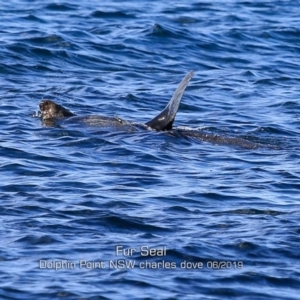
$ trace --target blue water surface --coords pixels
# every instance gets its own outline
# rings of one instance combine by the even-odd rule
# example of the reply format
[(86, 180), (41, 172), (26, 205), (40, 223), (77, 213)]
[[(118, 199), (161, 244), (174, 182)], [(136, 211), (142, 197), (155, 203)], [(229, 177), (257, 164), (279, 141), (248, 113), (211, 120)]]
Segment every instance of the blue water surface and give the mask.
[[(1, 221), (0, 226), (0, 299), (7, 299), (232, 299), (299, 299), (300, 269), (299, 181), (300, 77), (300, 7), (298, 1), (221, 1), (95, 1), (13, 0), (0, 3), (0, 106)], [(94, 115), (117, 116), (129, 121), (143, 123), (154, 117), (165, 107), (182, 78), (192, 69), (196, 72), (184, 95), (174, 126), (188, 130), (193, 129), (213, 135), (236, 137), (262, 145), (254, 149), (245, 149), (236, 145), (215, 143), (194, 137), (147, 130), (132, 132), (120, 131), (90, 130), (86, 127), (46, 127), (37, 116), (40, 99), (50, 98), (78, 115)]]

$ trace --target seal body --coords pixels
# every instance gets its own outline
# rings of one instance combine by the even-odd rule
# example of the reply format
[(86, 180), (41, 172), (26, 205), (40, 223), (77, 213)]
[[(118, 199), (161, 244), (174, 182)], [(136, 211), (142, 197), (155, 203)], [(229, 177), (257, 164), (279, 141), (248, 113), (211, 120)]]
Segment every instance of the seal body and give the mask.
[(165, 108), (155, 117), (144, 124), (132, 123), (124, 120), (118, 117), (96, 116), (78, 116), (62, 106), (48, 99), (42, 100), (39, 105), (41, 113), (41, 118), (44, 125), (49, 126), (57, 126), (66, 125), (80, 127), (83, 125), (87, 125), (101, 130), (110, 131), (114, 130), (130, 132), (149, 128), (158, 131), (169, 131), (171, 135), (188, 137), (203, 141), (207, 141), (214, 144), (233, 146), (248, 149), (255, 149), (263, 145), (256, 143), (237, 137), (225, 137), (191, 129), (192, 130), (173, 129), (173, 124), (185, 90), (190, 80), (195, 73), (191, 70), (182, 80), (175, 91), (171, 99)]
[(85, 116), (77, 116), (62, 106), (50, 100), (46, 99), (40, 102), (41, 118), (44, 125), (49, 126), (59, 126), (63, 125), (80, 126), (84, 125), (92, 127), (99, 127), (103, 129), (112, 130), (123, 130), (130, 131), (134, 130), (134, 124), (117, 117), (110, 117), (97, 115)]

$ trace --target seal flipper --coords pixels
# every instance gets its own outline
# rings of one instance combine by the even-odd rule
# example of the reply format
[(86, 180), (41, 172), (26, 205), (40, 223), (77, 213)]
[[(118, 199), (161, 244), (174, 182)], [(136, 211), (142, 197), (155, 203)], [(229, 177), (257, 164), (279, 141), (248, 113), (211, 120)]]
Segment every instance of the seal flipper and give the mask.
[(194, 71), (190, 71), (183, 79), (177, 88), (172, 97), (170, 101), (162, 112), (154, 118), (146, 123), (146, 125), (158, 131), (167, 130), (171, 130), (177, 112), (184, 92), (190, 80), (193, 76), (194, 75)]

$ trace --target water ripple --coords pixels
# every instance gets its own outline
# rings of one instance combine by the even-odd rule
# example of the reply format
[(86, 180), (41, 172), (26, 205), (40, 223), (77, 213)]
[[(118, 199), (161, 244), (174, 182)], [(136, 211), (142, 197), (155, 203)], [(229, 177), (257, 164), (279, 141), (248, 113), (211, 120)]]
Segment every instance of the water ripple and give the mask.
[[(298, 265), (299, 259), (299, 114), (299, 7), (293, 1), (227, 1), (178, 3), (122, 1), (122, 5), (111, 1), (80, 3), (48, 1), (25, 2), (17, 0), (1, 4), (0, 77), (2, 81), (0, 121), (1, 212), (0, 233), (2, 244), (0, 248), (1, 272), (0, 296), (4, 299), (46, 299), (55, 298), (76, 299), (157, 299), (194, 299), (195, 295), (210, 299), (235, 298), (268, 299), (298, 299), (299, 275)], [(44, 127), (39, 119), (38, 104), (43, 98), (52, 99), (79, 115), (96, 115), (115, 116), (140, 124), (149, 121), (165, 107), (181, 79), (190, 69), (196, 72), (186, 91), (174, 124), (175, 132), (157, 132), (141, 129), (134, 132), (117, 132), (80, 126)], [(116, 252), (117, 246), (132, 250), (132, 255)], [(40, 259), (49, 262), (49, 268), (39, 266)], [(142, 256), (141, 246), (154, 251)], [(50, 265), (59, 266), (63, 261), (70, 264), (56, 270)], [(161, 256), (156, 250), (164, 247), (167, 252)], [(95, 262), (103, 262), (105, 268), (96, 268)], [(259, 145), (255, 147), (239, 147), (242, 140), (244, 146)], [(90, 267), (79, 267), (86, 261)], [(134, 266), (121, 266), (132, 261)], [(117, 267), (112, 267), (117, 260), (121, 264)]]

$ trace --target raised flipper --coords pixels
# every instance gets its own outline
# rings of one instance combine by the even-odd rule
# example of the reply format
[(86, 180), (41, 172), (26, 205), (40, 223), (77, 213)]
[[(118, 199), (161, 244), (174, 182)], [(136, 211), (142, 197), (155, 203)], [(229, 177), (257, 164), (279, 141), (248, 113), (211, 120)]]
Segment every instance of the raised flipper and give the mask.
[(184, 92), (190, 80), (193, 76), (194, 75), (194, 71), (190, 71), (183, 79), (177, 88), (173, 96), (170, 101), (162, 112), (154, 118), (146, 123), (146, 125), (156, 130), (160, 131), (167, 130), (171, 130), (177, 112)]

